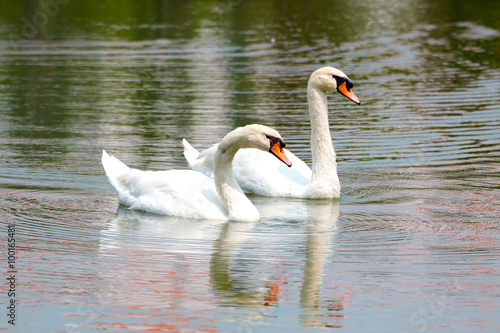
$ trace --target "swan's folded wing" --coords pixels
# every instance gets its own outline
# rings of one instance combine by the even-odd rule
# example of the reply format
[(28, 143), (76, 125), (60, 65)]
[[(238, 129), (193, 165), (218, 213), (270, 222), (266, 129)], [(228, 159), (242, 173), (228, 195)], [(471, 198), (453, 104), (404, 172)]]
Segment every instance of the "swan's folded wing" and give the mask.
[(130, 172), (121, 175), (117, 180), (126, 189), (118, 193), (120, 203), (128, 206), (133, 209), (146, 211), (155, 213), (193, 218), (218, 219), (226, 219), (226, 215), (221, 201), (216, 192), (213, 180), (206, 176), (198, 172), (187, 170), (152, 171), (142, 171), (130, 168)]
[[(261, 195), (281, 197), (299, 196), (311, 179), (312, 172), (308, 165), (288, 150), (285, 148), (285, 154), (292, 163), (291, 169), (270, 153), (255, 149), (240, 149), (235, 156), (233, 163), (233, 168), (234, 174), (239, 184), (244, 191)], [(192, 165), (193, 170), (213, 178), (213, 159), (218, 147), (218, 143), (210, 148), (206, 149), (199, 154), (197, 159)]]
[(309, 183), (312, 173), (311, 169), (305, 163), (292, 153), (285, 148), (286, 155), (292, 163), (292, 167), (288, 167), (271, 154), (255, 149), (241, 149), (236, 155), (233, 164), (234, 173), (240, 186), (245, 191), (267, 196), (286, 197), (290, 196), (304, 190), (305, 186)]

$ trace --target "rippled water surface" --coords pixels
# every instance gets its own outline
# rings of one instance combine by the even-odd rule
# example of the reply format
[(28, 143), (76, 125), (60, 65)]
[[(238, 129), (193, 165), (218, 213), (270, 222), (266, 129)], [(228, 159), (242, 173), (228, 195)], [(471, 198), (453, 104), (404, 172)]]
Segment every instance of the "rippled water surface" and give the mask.
[[(50, 6), (33, 1), (0, 1), (0, 208), (3, 279), (7, 279), (7, 224), (16, 225), (16, 296), (8, 296), (8, 284), (1, 285), (2, 304), (16, 299), (16, 326), (8, 324), (7, 309), (2, 306), (0, 329), (40, 332), (151, 331), (174, 332), (302, 332), (317, 331), (386, 332), (495, 332), (500, 330), (500, 233), (500, 2), (432, 1), (237, 1), (49, 1)], [(329, 95), (329, 118), (343, 192), (339, 201), (250, 197), (262, 215), (260, 223), (224, 223), (152, 215), (118, 207), (116, 195), (104, 176), (99, 157), (103, 148), (135, 168), (156, 170), (188, 167), (182, 154), (181, 138), (186, 138), (197, 148), (207, 148), (237, 126), (258, 122), (278, 129), (293, 152), (310, 164), (310, 127), (305, 90), (309, 74), (324, 64), (340, 68), (355, 82), (354, 90), (363, 103), (359, 107), (337, 94)]]

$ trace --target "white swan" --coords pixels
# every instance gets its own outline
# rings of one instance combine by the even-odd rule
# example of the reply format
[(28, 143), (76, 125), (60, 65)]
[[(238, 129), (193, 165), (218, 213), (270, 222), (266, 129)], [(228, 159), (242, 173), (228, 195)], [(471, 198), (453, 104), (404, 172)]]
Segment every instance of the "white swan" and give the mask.
[(119, 203), (134, 209), (155, 213), (193, 218), (248, 221), (258, 221), (260, 216), (257, 210), (241, 189), (233, 175), (232, 162), (237, 151), (241, 148), (256, 148), (271, 153), (287, 165), (292, 166), (283, 151), (284, 143), (279, 133), (271, 128), (260, 125), (248, 125), (236, 129), (225, 136), (218, 146), (214, 159), (214, 180), (198, 172), (190, 170), (142, 171), (130, 168), (114, 157), (109, 155), (103, 150), (102, 163), (109, 181), (118, 194)]
[[(291, 152), (284, 150), (294, 167), (286, 168), (270, 156), (254, 149), (246, 149), (239, 151), (234, 160), (233, 167), (239, 185), (246, 191), (266, 196), (281, 197), (314, 198), (338, 198), (340, 194), (340, 185), (337, 173), (336, 155), (332, 144), (328, 121), (327, 92), (337, 91), (355, 103), (360, 104), (359, 100), (352, 90), (353, 83), (342, 71), (331, 67), (323, 67), (312, 73), (308, 82), (307, 93), (311, 123), (312, 170), (302, 161)], [(213, 177), (213, 161), (217, 145), (205, 150), (200, 153), (183, 138), (184, 154), (191, 168), (209, 176)]]

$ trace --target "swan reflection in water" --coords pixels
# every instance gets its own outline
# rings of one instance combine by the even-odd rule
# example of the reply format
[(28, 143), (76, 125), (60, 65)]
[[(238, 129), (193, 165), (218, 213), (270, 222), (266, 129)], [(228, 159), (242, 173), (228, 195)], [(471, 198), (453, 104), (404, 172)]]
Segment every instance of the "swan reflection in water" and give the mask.
[[(128, 299), (122, 306), (134, 305), (134, 309), (143, 309), (146, 315), (159, 315), (149, 311), (161, 312), (167, 320), (175, 320), (186, 309), (199, 310), (200, 316), (207, 310), (209, 316), (214, 315), (210, 311), (215, 307), (246, 309), (235, 321), (246, 322), (253, 320), (257, 323), (274, 314), (281, 302), (286, 309), (286, 302), (296, 302), (295, 298), (299, 297), (301, 311), (299, 324), (303, 327), (322, 327), (343, 326), (342, 311), (347, 303), (343, 295), (331, 297), (329, 291), (324, 297), (320, 292), (323, 281), (323, 267), (327, 259), (332, 253), (333, 238), (336, 233), (339, 210), (338, 201), (288, 199), (251, 197), (262, 217), (261, 222), (230, 222), (190, 219), (144, 213), (119, 207), (115, 217), (109, 221), (108, 228), (102, 232), (100, 251), (103, 256), (117, 256), (122, 260), (112, 272), (103, 270), (102, 280), (112, 279), (108, 285), (114, 285), (114, 301)], [(291, 281), (302, 281), (299, 292)], [(142, 290), (139, 294), (129, 290)], [(201, 319), (195, 316), (191, 320)]]
[(304, 229), (300, 234), (305, 235), (302, 246), (305, 254), (303, 268), (302, 283), (300, 293), (300, 306), (302, 310), (300, 317), (302, 327), (342, 327), (344, 317), (343, 310), (347, 308), (349, 303), (349, 296), (344, 293), (333, 296), (331, 292), (324, 296), (320, 293), (323, 282), (323, 269), (324, 265), (332, 255), (332, 247), (338, 227), (339, 209), (339, 200), (280, 200), (276, 206), (268, 198), (264, 206), (256, 204), (262, 215), (274, 219), (278, 218), (279, 209), (283, 207), (282, 203), (287, 208), (283, 214), (297, 221), (300, 221)]

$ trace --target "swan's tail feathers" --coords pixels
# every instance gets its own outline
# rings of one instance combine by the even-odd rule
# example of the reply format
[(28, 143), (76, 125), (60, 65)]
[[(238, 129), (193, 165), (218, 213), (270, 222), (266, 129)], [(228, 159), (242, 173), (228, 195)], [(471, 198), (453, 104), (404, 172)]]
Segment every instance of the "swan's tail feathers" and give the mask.
[(103, 150), (102, 159), (102, 163), (106, 173), (109, 177), (111, 177), (115, 175), (122, 174), (130, 170), (130, 168), (122, 162), (113, 156), (109, 155), (105, 150)]
[(184, 155), (191, 169), (193, 166), (200, 153), (194, 147), (190, 145), (186, 139), (183, 139), (182, 141), (184, 149)]
[(120, 181), (124, 174), (130, 171), (130, 168), (122, 162), (113, 156), (109, 155), (105, 150), (103, 150), (102, 157), (102, 163), (107, 176), (109, 181), (114, 188), (119, 192), (123, 185)]

